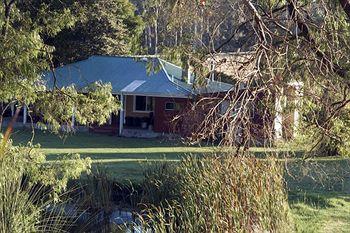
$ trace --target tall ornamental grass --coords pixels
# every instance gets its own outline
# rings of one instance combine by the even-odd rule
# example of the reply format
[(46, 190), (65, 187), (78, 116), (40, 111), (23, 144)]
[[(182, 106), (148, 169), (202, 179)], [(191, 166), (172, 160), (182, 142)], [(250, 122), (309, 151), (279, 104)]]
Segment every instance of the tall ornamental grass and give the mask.
[(155, 232), (196, 232), (200, 233), (207, 232), (286, 232), (290, 231), (289, 211), (283, 177), (283, 169), (274, 159), (260, 160), (248, 157), (212, 156), (199, 159), (191, 156), (182, 161), (179, 166), (167, 164), (158, 165), (153, 171), (148, 173), (144, 183), (143, 207), (145, 211), (142, 217), (145, 227), (151, 229)]
[(57, 205), (52, 201), (50, 188), (40, 184), (36, 184), (32, 183), (24, 171), (18, 168), (16, 163), (17, 159), (15, 158), (5, 158), (0, 161), (0, 233), (16, 233), (49, 232), (66, 232), (66, 231), (72, 223), (72, 221), (65, 217), (63, 208)]
[(77, 178), (89, 165), (87, 160), (75, 159), (77, 160), (62, 160), (63, 162), (59, 164), (49, 164), (45, 163), (45, 156), (33, 147), (26, 147), (14, 146), (9, 142), (4, 144), (0, 135), (0, 144), (3, 145), (0, 150), (0, 233), (64, 232), (68, 232), (78, 218), (80, 214), (70, 208), (65, 197), (67, 193), (65, 190), (67, 181), (72, 178)]

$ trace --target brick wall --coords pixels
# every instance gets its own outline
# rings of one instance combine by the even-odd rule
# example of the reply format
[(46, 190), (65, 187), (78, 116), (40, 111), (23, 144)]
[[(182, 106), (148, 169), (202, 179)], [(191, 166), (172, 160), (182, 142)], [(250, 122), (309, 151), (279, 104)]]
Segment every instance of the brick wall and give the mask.
[[(173, 98), (155, 97), (154, 110), (154, 131), (156, 132), (160, 132), (169, 133), (176, 132), (179, 126), (174, 123), (173, 119), (177, 116), (185, 109), (189, 106), (190, 102), (190, 100), (189, 99), (181, 98)], [(165, 106), (167, 102), (171, 102), (176, 104), (176, 106), (177, 106), (175, 110), (166, 110)]]

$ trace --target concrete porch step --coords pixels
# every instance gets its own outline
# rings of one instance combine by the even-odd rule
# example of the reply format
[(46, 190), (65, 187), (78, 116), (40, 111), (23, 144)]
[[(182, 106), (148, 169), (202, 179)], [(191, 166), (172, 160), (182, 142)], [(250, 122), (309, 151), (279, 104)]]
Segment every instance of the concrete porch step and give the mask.
[(92, 127), (90, 128), (90, 132), (104, 134), (117, 134), (118, 132), (118, 127), (114, 126), (99, 126), (97, 127)]
[(160, 136), (161, 136), (161, 134), (154, 132), (150, 130), (134, 129), (123, 129), (122, 135), (120, 136), (131, 138), (156, 138)]

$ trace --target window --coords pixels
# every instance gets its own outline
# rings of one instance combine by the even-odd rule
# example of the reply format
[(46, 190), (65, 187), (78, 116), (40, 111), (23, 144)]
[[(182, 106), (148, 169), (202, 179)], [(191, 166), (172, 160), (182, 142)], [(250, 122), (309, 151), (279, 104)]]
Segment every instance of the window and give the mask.
[(243, 110), (242, 107), (243, 107), (241, 101), (237, 101), (235, 104), (233, 114), (233, 116), (237, 117), (235, 116), (240, 115), (242, 115), (242, 113), (239, 113)]
[[(241, 101), (237, 101), (234, 103), (230, 103), (230, 101), (226, 100), (225, 100), (220, 103), (220, 114), (223, 115), (224, 115), (228, 112), (226, 111), (230, 111), (230, 115), (233, 116), (237, 116), (242, 109), (242, 106)], [(234, 104), (234, 108), (232, 110), (232, 104)]]
[(220, 114), (223, 115), (226, 113), (230, 106), (230, 102), (227, 100), (225, 100), (221, 102), (220, 105)]
[(152, 97), (144, 96), (134, 96), (134, 111), (149, 112), (153, 111), (153, 99)]
[(165, 106), (165, 110), (175, 110), (175, 103), (173, 102), (166, 102)]

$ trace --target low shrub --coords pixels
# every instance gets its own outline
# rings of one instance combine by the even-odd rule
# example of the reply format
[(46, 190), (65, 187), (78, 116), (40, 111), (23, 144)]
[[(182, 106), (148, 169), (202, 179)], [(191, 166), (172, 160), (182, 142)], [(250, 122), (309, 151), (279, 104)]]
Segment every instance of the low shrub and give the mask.
[(191, 156), (185, 159), (177, 166), (168, 164), (159, 165), (148, 173), (143, 184), (144, 191), (143, 198), (144, 213), (142, 217), (145, 227), (152, 229), (156, 232), (262, 232), (288, 232), (290, 224), (289, 211), (283, 176), (283, 167), (276, 161), (272, 159), (261, 160), (248, 157), (235, 157), (225, 156), (209, 156), (201, 159)]

